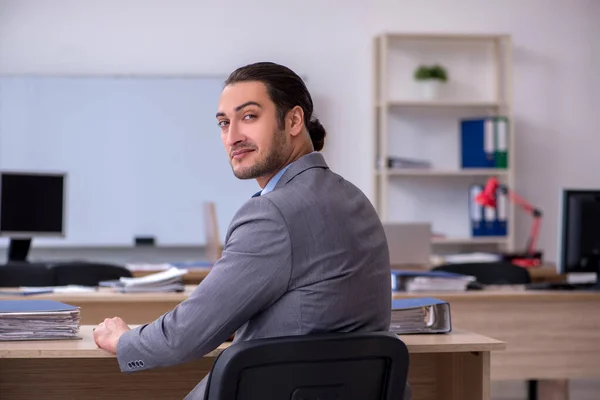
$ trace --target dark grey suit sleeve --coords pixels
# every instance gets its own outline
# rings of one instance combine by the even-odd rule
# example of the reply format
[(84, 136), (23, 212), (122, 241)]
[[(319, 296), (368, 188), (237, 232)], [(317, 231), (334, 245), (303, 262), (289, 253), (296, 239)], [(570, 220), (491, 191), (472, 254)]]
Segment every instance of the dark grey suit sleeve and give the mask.
[(129, 372), (178, 364), (200, 358), (223, 343), (240, 327), (254, 315), (274, 302), (287, 291), (291, 272), (291, 242), (288, 228), (279, 210), (266, 198), (258, 197), (246, 203), (238, 212), (232, 222), (222, 257), (213, 267), (208, 275), (185, 301), (153, 322), (133, 329), (122, 335), (117, 345), (117, 358), (122, 371)]

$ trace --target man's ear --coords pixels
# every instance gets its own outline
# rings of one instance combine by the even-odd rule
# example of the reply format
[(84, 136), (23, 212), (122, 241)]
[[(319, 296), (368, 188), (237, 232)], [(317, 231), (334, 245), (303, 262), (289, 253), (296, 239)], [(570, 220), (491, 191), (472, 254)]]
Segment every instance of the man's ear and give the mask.
[(292, 136), (296, 136), (300, 134), (304, 125), (304, 114), (303, 110), (300, 106), (296, 106), (288, 112), (287, 118), (286, 118), (289, 129)]

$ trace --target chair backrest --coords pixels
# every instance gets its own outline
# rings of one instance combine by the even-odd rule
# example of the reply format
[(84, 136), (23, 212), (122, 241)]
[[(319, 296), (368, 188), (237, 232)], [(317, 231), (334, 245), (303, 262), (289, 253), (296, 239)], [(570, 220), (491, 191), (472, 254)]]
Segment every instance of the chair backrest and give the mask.
[(524, 268), (513, 264), (509, 262), (489, 262), (487, 263), (467, 263), (447, 264), (435, 267), (433, 270), (443, 271), (457, 273), (467, 275), (474, 276), (479, 283), (487, 285), (518, 284), (529, 284), (531, 281), (531, 277), (528, 271)]
[(122, 277), (132, 277), (132, 272), (125, 267), (118, 265), (93, 262), (75, 262), (55, 263), (49, 266), (56, 276), (56, 286), (67, 285), (98, 286), (100, 281), (116, 280)]
[(217, 358), (212, 369), (205, 394), (205, 400), (277, 400), (281, 399), (300, 400), (331, 400), (338, 399), (383, 400), (404, 398), (409, 364), (409, 354), (406, 345), (393, 332), (376, 332), (372, 333), (355, 332), (351, 333), (330, 333), (262, 339), (236, 343), (223, 351)]
[(35, 287), (56, 286), (56, 277), (53, 271), (47, 268), (46, 264), (40, 264), (25, 262), (13, 262), (0, 266), (0, 287), (13, 287), (28, 286)]

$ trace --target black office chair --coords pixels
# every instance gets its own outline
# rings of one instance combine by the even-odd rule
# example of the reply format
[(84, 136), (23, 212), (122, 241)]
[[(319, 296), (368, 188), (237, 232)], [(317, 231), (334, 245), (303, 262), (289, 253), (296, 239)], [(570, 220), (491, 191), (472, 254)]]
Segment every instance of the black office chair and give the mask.
[(527, 284), (531, 283), (531, 277), (527, 269), (508, 262), (500, 261), (502, 262), (476, 263), (445, 264), (433, 268), (434, 271), (442, 271), (474, 276), (478, 282), (484, 285), (522, 284)]
[(69, 285), (96, 286), (102, 281), (117, 280), (122, 277), (132, 277), (132, 272), (123, 266), (111, 264), (94, 262), (79, 262), (75, 261), (69, 262), (54, 263), (49, 265), (49, 269), (53, 271), (56, 277), (56, 286)]
[(215, 361), (206, 387), (205, 400), (279, 400), (283, 399), (298, 400), (327, 400), (331, 399), (358, 400), (379, 400), (402, 399), (405, 391), (409, 364), (409, 355), (406, 345), (392, 332), (362, 333), (348, 333), (333, 333), (260, 339), (233, 344), (219, 355)]
[(33, 287), (52, 286), (56, 285), (55, 275), (53, 271), (49, 270), (45, 264), (41, 264), (22, 262), (15, 262), (0, 266), (0, 287), (12, 287), (29, 286)]

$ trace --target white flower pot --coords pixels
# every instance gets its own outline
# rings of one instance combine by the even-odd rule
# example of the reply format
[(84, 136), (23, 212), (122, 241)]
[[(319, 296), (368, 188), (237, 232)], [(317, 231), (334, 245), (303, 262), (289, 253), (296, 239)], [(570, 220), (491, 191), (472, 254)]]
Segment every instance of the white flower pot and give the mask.
[(441, 81), (434, 79), (426, 80), (420, 83), (421, 87), (421, 92), (423, 99), (428, 100), (434, 100), (439, 98), (439, 94), (441, 86)]

